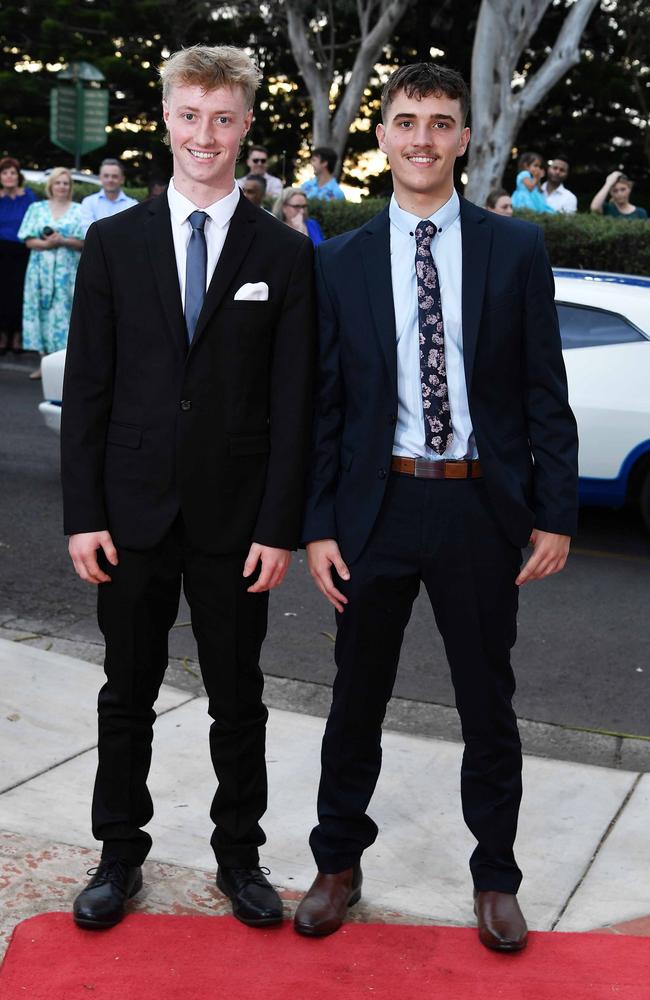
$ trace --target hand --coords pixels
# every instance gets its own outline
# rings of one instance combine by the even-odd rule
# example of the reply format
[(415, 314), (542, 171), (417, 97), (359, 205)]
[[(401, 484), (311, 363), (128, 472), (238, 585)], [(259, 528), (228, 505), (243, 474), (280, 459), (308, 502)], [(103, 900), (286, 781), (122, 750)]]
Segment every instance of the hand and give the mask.
[(109, 532), (105, 530), (103, 531), (73, 534), (69, 537), (68, 548), (75, 570), (81, 579), (92, 584), (97, 584), (110, 582), (111, 578), (99, 568), (96, 555), (97, 550), (101, 548), (109, 563), (114, 566), (118, 565), (118, 556)]
[(607, 176), (606, 181), (606, 185), (609, 190), (618, 180), (622, 176), (622, 172), (618, 170), (612, 172)]
[(339, 613), (343, 613), (344, 605), (348, 603), (348, 599), (334, 586), (331, 570), (332, 565), (341, 578), (345, 580), (350, 580), (350, 573), (341, 555), (337, 542), (333, 539), (323, 539), (306, 544), (309, 570), (318, 588)]
[(535, 550), (523, 567), (515, 582), (519, 586), (530, 581), (539, 579), (558, 572), (564, 568), (568, 556), (571, 537), (534, 529), (530, 538), (530, 543)]
[(293, 228), (299, 232), (306, 234), (307, 229), (304, 217), (304, 212), (301, 210), (297, 210), (288, 220), (288, 224)]
[(55, 230), (51, 233), (41, 238), (45, 245), (45, 249), (56, 249), (60, 245), (62, 239), (58, 231)]
[(544, 169), (540, 166), (534, 165), (530, 168), (531, 172), (538, 182), (544, 177), (545, 173)]
[(245, 579), (252, 575), (261, 559), (262, 567), (258, 581), (247, 589), (249, 593), (259, 593), (273, 589), (281, 584), (287, 572), (291, 559), (291, 554), (289, 550), (271, 547), (253, 543), (250, 549), (244, 566), (243, 575)]

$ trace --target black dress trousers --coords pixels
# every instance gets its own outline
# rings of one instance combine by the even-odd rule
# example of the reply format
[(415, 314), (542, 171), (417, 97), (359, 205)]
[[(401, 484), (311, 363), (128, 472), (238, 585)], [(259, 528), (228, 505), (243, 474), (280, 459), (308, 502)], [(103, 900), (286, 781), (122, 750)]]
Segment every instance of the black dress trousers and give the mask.
[(153, 805), (147, 786), (155, 717), (153, 707), (168, 663), (168, 635), (178, 612), (181, 580), (190, 609), (203, 680), (209, 700), (208, 712), (212, 720), (209, 735), (210, 754), (218, 783), (210, 813), (215, 826), (211, 841), (218, 863), (231, 867), (255, 867), (259, 861), (258, 847), (266, 841), (259, 823), (267, 804), (265, 729), (268, 713), (262, 701), (263, 677), (258, 661), (267, 626), (268, 593), (247, 594), (252, 580), (241, 577), (246, 554), (215, 556), (197, 550), (189, 544), (180, 516), (164, 539), (153, 549), (142, 551), (119, 549), (119, 566), (102, 565), (113, 581), (99, 586), (98, 620), (106, 642), (105, 682), (98, 699), (99, 732), (98, 745), (99, 760), (92, 807), (93, 835), (103, 842), (103, 857), (121, 857), (133, 865), (141, 864), (151, 847), (151, 837), (142, 829), (153, 816)]
[(332, 706), (322, 745), (322, 769), (318, 800), (318, 822), (309, 839), (319, 870), (332, 874), (352, 866), (377, 836), (377, 826), (366, 813), (381, 767), (381, 726), (393, 688), (403, 636), (421, 580), (426, 587), (449, 662), (465, 746), (461, 774), (461, 795), (465, 821), (478, 842), (469, 864), (476, 889), (516, 892), (522, 879), (513, 851), (521, 793), (521, 748), (512, 701), (515, 685), (509, 654), (515, 641), (518, 589), (514, 582), (521, 564), (521, 550), (507, 541), (492, 512), (483, 480), (428, 480), (392, 473), (381, 510), (366, 548), (350, 569), (350, 580), (337, 582), (350, 601), (339, 615), (335, 655), (337, 667)]

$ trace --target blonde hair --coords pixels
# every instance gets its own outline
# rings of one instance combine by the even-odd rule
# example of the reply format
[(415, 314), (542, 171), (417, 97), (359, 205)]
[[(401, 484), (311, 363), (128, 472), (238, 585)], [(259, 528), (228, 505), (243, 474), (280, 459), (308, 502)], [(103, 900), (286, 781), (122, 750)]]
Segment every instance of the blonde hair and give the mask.
[(295, 187), (285, 187), (274, 203), (272, 210), (272, 214), (281, 221), (285, 222), (283, 210), (285, 205), (294, 194), (299, 194), (304, 197), (307, 202), (307, 197), (302, 189)]
[(168, 101), (173, 87), (180, 85), (197, 85), (208, 91), (221, 87), (239, 87), (243, 93), (248, 109), (252, 108), (256, 91), (262, 79), (262, 74), (250, 56), (242, 49), (232, 46), (215, 46), (196, 45), (180, 50), (172, 55), (160, 68), (163, 92), (163, 100)]
[(73, 188), (73, 180), (71, 172), (67, 167), (55, 167), (49, 174), (45, 186), (45, 191), (48, 198), (53, 197), (53, 185), (61, 176), (66, 175), (68, 176), (70, 183), (70, 198), (72, 198)]

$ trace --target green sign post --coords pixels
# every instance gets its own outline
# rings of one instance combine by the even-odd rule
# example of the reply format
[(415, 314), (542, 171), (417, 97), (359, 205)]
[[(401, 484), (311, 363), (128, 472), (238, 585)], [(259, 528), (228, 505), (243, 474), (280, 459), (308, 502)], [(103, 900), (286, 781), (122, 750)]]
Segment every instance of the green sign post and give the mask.
[(58, 74), (57, 83), (50, 93), (50, 138), (53, 143), (75, 156), (75, 168), (79, 169), (82, 155), (106, 144), (105, 128), (108, 122), (109, 95), (108, 90), (98, 85), (105, 79), (99, 70), (85, 62), (72, 62), (69, 67)]

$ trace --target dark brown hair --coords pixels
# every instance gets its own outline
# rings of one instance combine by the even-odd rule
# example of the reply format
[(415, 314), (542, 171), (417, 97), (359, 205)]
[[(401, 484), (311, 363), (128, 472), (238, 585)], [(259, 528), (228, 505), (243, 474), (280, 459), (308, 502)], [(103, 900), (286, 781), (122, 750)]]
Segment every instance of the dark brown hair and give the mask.
[(432, 95), (437, 96), (442, 95), (459, 101), (464, 125), (470, 106), (470, 96), (468, 87), (460, 73), (450, 68), (430, 63), (417, 63), (404, 66), (393, 72), (384, 85), (381, 95), (381, 105), (382, 121), (386, 120), (388, 108), (398, 92), (403, 91), (409, 99), (415, 96), (418, 100)]
[(18, 183), (20, 187), (24, 186), (25, 180), (20, 168), (20, 164), (18, 160), (12, 157), (8, 156), (0, 159), (0, 173), (6, 169), (13, 168), (18, 172)]

